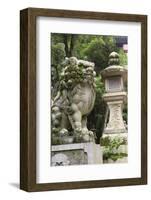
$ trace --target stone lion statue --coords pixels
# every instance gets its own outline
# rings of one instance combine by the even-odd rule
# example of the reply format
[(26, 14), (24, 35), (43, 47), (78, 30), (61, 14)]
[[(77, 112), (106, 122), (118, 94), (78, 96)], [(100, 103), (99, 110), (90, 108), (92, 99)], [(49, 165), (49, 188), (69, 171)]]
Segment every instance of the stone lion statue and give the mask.
[(94, 78), (96, 74), (94, 70), (94, 63), (82, 60), (78, 60), (78, 59), (74, 57), (70, 57), (65, 60), (63, 64), (64, 68), (61, 74), (58, 93), (54, 99), (52, 103), (51, 110), (52, 122), (51, 120), (52, 132), (52, 137), (58, 136), (61, 137), (67, 136), (72, 136), (76, 138), (80, 138), (81, 141), (91, 141), (93, 137), (93, 132), (89, 131), (87, 127), (87, 116), (92, 110), (94, 106), (95, 98), (96, 94), (95, 93), (95, 89)]

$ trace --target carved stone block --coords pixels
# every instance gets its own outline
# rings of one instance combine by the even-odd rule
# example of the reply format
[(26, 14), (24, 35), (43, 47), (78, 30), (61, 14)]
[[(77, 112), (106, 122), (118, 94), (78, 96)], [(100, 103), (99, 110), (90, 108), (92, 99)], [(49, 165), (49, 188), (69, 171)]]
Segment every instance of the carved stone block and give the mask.
[(88, 143), (81, 143), (73, 144), (57, 145), (53, 145), (51, 148), (51, 166), (59, 166), (74, 165), (93, 164), (100, 164), (103, 162), (102, 159), (102, 152), (100, 146), (92, 142)]

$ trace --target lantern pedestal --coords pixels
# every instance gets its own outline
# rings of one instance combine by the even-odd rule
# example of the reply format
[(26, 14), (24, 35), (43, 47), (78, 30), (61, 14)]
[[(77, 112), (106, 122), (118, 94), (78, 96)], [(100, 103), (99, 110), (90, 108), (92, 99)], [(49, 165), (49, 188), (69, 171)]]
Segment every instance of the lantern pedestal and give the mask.
[(104, 132), (105, 135), (110, 134), (126, 133), (127, 132), (125, 123), (124, 123), (122, 115), (123, 106), (124, 102), (126, 99), (126, 92), (116, 92), (112, 93), (107, 93), (102, 96), (107, 104), (108, 108), (108, 120), (105, 127)]

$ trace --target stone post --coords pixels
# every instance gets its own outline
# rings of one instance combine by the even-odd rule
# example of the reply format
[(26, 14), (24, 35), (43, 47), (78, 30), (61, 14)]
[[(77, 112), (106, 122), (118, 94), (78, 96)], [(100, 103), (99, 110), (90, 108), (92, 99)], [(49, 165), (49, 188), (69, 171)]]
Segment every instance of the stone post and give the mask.
[(103, 134), (103, 138), (105, 136), (111, 136), (116, 135), (122, 133), (127, 133), (126, 123), (124, 121), (122, 116), (124, 103), (127, 101), (127, 94), (124, 87), (124, 83), (126, 82), (127, 78), (127, 69), (124, 67), (119, 65), (119, 56), (116, 52), (112, 52), (109, 56), (109, 66), (101, 72), (102, 77), (105, 83), (105, 89), (106, 93), (102, 96), (107, 105), (107, 110), (105, 126)]

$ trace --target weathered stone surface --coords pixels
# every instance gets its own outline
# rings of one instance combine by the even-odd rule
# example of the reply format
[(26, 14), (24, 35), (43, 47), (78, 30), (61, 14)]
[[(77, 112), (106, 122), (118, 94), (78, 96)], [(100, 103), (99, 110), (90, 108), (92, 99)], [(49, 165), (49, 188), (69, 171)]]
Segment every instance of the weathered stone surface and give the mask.
[(122, 132), (126, 132), (125, 126), (122, 116), (122, 106), (123, 102), (121, 101), (122, 102), (116, 101), (108, 103), (107, 102), (109, 110), (110, 113), (109, 120), (106, 127), (105, 128), (104, 134), (105, 133)]
[(114, 104), (114, 101), (122, 101), (123, 103), (126, 102), (127, 98), (127, 93), (124, 91), (121, 91), (117, 92), (111, 92), (103, 94), (103, 99), (107, 102), (113, 102)]
[[(95, 98), (96, 94), (95, 93), (94, 76), (95, 78), (94, 63), (86, 61), (80, 60), (74, 57), (70, 57), (65, 60), (63, 70), (61, 74), (60, 84), (59, 82), (60, 88), (58, 93), (53, 101), (51, 111), (52, 109), (52, 137), (62, 137), (73, 136), (81, 138), (81, 142), (86, 141), (84, 142), (94, 141), (93, 133), (87, 129), (87, 116), (92, 110), (94, 106)], [(52, 140), (52, 144), (53, 142), (55, 140)]]
[(102, 154), (101, 150), (100, 145), (96, 145), (96, 144), (92, 142), (90, 143), (84, 143), (72, 144), (60, 145), (56, 145), (51, 147), (51, 165), (53, 166), (57, 166), (74, 165), (93, 164), (101, 164), (102, 162)]
[(106, 119), (104, 131), (103, 137), (105, 133), (106, 134), (123, 133), (127, 132), (127, 128), (122, 116), (123, 108), (124, 103), (127, 101), (127, 94), (124, 90), (124, 82), (126, 81), (127, 77), (127, 69), (119, 65), (119, 56), (116, 52), (112, 52), (109, 57), (109, 67), (103, 70), (101, 74), (102, 76), (105, 80), (105, 88), (106, 92), (103, 96), (103, 98), (106, 103), (108, 107), (107, 112), (108, 110), (108, 114), (106, 114)]
[(69, 150), (71, 151), (67, 150), (69, 151), (61, 151), (61, 153), (59, 152), (52, 152), (52, 166), (58, 166), (73, 165), (77, 165), (88, 164), (87, 161), (87, 156), (85, 152), (81, 150)]

